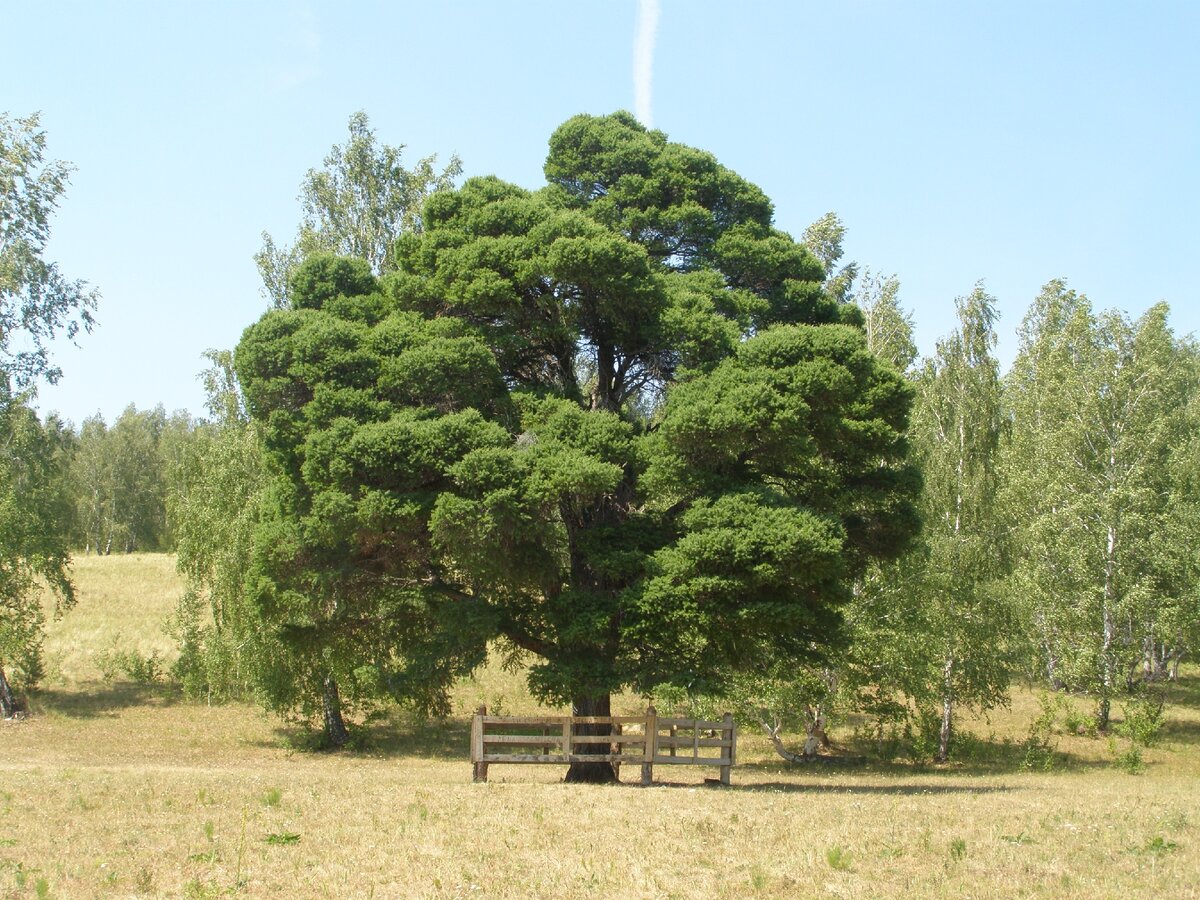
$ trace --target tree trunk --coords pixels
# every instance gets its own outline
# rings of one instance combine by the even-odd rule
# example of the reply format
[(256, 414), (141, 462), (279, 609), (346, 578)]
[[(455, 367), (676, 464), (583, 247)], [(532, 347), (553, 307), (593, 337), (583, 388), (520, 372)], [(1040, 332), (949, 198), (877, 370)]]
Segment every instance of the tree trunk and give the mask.
[[(618, 781), (615, 769), (610, 762), (571, 762), (564, 780), (568, 783), (614, 783)], [(607, 717), (611, 715), (610, 695), (604, 694), (595, 696), (576, 696), (572, 702), (572, 714), (576, 716), (588, 716)], [(612, 733), (611, 725), (602, 724), (581, 724), (574, 727), (572, 736), (606, 736)], [(583, 754), (604, 754), (610, 752), (610, 745), (602, 743), (573, 746), (573, 752)]]
[(2, 666), (0, 666), (0, 718), (7, 719), (11, 718), (17, 711), (17, 705), (16, 700), (5, 674)]
[(345, 745), (349, 739), (349, 734), (342, 716), (340, 696), (336, 682), (332, 674), (328, 674), (324, 680), (322, 702), (325, 740), (331, 749), (339, 749)]
[(1107, 545), (1106, 549), (1102, 614), (1101, 681), (1101, 698), (1097, 706), (1096, 719), (1097, 730), (1104, 732), (1108, 730), (1110, 717), (1111, 703), (1110, 698), (1114, 690), (1115, 674), (1114, 644), (1115, 640), (1116, 624), (1114, 620), (1114, 610), (1116, 599), (1116, 555), (1117, 536), (1115, 528), (1110, 526), (1107, 531)]
[(1053, 690), (1062, 690), (1064, 685), (1058, 674), (1059, 664), (1058, 658), (1053, 646), (1050, 630), (1045, 621), (1045, 614), (1039, 611), (1035, 617), (1040, 634), (1042, 647), (1045, 657), (1045, 664), (1047, 679)]
[(770, 739), (777, 754), (785, 760), (791, 763), (803, 763), (811, 761), (812, 757), (805, 753), (796, 753), (787, 749), (781, 737), (781, 731), (782, 725), (777, 719), (770, 723), (765, 710), (761, 710), (759, 717), (760, 725)]
[(938, 748), (936, 762), (944, 762), (948, 759), (948, 755), (952, 734), (953, 693), (952, 688), (953, 657), (946, 659), (943, 671), (943, 679), (942, 712)]
[(805, 740), (803, 748), (804, 757), (812, 757), (817, 756), (820, 750), (830, 744), (825, 730), (826, 716), (823, 707), (819, 705), (809, 710), (806, 716), (805, 727)]

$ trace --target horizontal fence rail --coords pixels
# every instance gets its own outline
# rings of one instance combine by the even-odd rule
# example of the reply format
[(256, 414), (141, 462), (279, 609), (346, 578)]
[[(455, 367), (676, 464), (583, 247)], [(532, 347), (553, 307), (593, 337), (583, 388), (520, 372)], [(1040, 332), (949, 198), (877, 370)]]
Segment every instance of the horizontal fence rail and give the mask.
[[(621, 764), (641, 764), (641, 784), (653, 783), (653, 765), (711, 765), (720, 767), (720, 782), (728, 786), (732, 767), (736, 762), (736, 726), (729, 713), (720, 720), (706, 720), (658, 717), (652, 705), (642, 716), (491, 716), (482, 705), (472, 719), (471, 755), (475, 782), (487, 782), (489, 764), (568, 764), (576, 762), (610, 762), (618, 771)], [(609, 734), (579, 734), (580, 726), (608, 726)]]

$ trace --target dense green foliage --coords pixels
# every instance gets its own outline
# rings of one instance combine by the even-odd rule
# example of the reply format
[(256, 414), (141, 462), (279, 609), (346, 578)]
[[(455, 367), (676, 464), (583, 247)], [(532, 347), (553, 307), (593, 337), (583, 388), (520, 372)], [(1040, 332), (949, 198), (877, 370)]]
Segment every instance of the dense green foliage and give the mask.
[(274, 472), (257, 538), (257, 603), (284, 641), (330, 668), (351, 693), (418, 691), (411, 664), (419, 660), (425, 687), (475, 664), (493, 635), (534, 655), (530, 682), (544, 697), (587, 705), (626, 685), (647, 692), (664, 683), (721, 686), (730, 672), (772, 658), (813, 658), (839, 643), (839, 608), (869, 561), (902, 551), (914, 532), (917, 477), (905, 460), (909, 388), (867, 350), (860, 312), (825, 293), (823, 268), (806, 248), (772, 227), (768, 198), (715, 160), (620, 115), (571, 119), (551, 137), (546, 188), (534, 193), (487, 177), (429, 198), (421, 232), (396, 243), (396, 272), (370, 282), (326, 257), (311, 257), (293, 277), (291, 309), (272, 311), (244, 334), (235, 362)]
[[(448, 684), (483, 660), (489, 642), (528, 664), (530, 684), (542, 698), (601, 714), (615, 689), (734, 705), (778, 740), (784, 727), (804, 730), (804, 759), (820, 749), (831, 717), (851, 708), (866, 715), (878, 739), (903, 728), (930, 756), (950, 753), (954, 710), (1002, 703), (1016, 664), (1055, 687), (1095, 697), (1097, 727), (1107, 729), (1113, 704), (1175, 674), (1200, 637), (1200, 560), (1192, 539), (1200, 522), (1200, 358), (1192, 341), (1172, 335), (1162, 303), (1137, 320), (1093, 309), (1061, 281), (1048, 283), (1022, 323), (1019, 357), (1003, 380), (994, 357), (995, 303), (980, 289), (958, 302), (959, 326), (918, 364), (911, 319), (898, 302), (899, 282), (841, 263), (845, 227), (834, 213), (817, 220), (797, 242), (775, 228), (765, 195), (706, 153), (671, 142), (625, 115), (573, 118), (554, 133), (540, 191), (479, 177), (452, 191), (458, 160), (436, 173), (431, 156), (409, 171), (356, 114), (349, 135), (302, 184), (303, 219), (294, 247), (265, 246), (257, 259), (275, 308), (247, 330), (236, 354), (209, 352), (209, 421), (128, 407), (115, 422), (39, 423), (20, 392), (55, 376), (45, 340), (89, 325), (96, 295), (40, 258), (69, 166), (45, 163), (37, 119), (4, 120), (0, 486), (0, 691), (6, 716), (39, 675), (43, 618), (72, 604), (66, 547), (92, 552), (176, 549), (188, 589), (170, 626), (184, 651), (174, 673), (189, 694), (213, 700), (254, 695), (277, 711), (338, 722), (343, 701), (360, 711), (391, 699), (442, 711)], [(40, 580), (57, 598), (46, 607), (34, 587)]]
[(68, 469), (68, 486), (74, 500), (74, 519), (71, 533), (72, 545), (84, 552), (100, 553), (167, 550), (173, 547), (172, 523), (168, 519), (167, 504), (197, 424), (188, 414), (180, 412), (168, 416), (161, 405), (152, 410), (140, 411), (130, 404), (109, 427), (99, 415), (85, 419), (72, 443)]
[[(262, 457), (257, 430), (246, 422), (223, 422), (201, 427), (187, 448), (177, 488), (171, 500), (179, 570), (187, 586), (171, 624), (182, 651), (173, 673), (179, 680), (186, 695), (209, 702), (248, 697), (281, 680), (271, 676), (274, 662), (284, 657), (245, 600), (244, 579), (249, 566), (253, 535), (263, 482)], [(284, 691), (293, 690), (284, 675)]]
[(74, 592), (66, 571), (69, 559), (65, 536), (70, 504), (63, 490), (62, 465), (62, 429), (56, 421), (43, 426), (33, 411), (19, 403), (0, 404), (0, 713), (5, 719), (13, 714), (17, 700), (8, 678), (17, 690), (35, 685), (42, 675), (41, 643), (45, 614), (40, 580), (55, 597), (55, 614), (74, 604)]
[(1015, 584), (1018, 595), (1024, 598), (1032, 648), (1040, 670), (1056, 686), (1089, 692), (1097, 698), (1097, 725), (1106, 729), (1113, 697), (1147, 680), (1161, 679), (1184, 651), (1193, 648), (1197, 625), (1197, 595), (1195, 443), (1198, 359), (1194, 345), (1170, 334), (1165, 303), (1156, 305), (1135, 322), (1113, 312), (1095, 317), (1086, 298), (1057, 281), (1048, 283), (1023, 321), (1020, 352), (1008, 378), (1007, 400), (1012, 412), (1012, 437), (1007, 478), (1008, 502), (1021, 551)]
[[(1200, 498), (1197, 479), (1197, 355), (1193, 342), (1171, 335), (1161, 303), (1134, 323), (1115, 313), (1094, 316), (1086, 299), (1056, 280), (1045, 287), (1024, 320), (1021, 353), (1004, 381), (992, 353), (995, 317), (992, 302), (980, 289), (958, 302), (960, 324), (910, 376), (917, 395), (909, 435), (925, 479), (920, 508), (926, 525), (917, 547), (898, 561), (870, 566), (845, 611), (849, 645), (843, 654), (820, 666), (773, 665), (738, 680), (730, 697), (744, 722), (761, 724), (787, 758), (808, 758), (820, 750), (829, 722), (852, 711), (866, 716), (881, 751), (902, 733), (910, 751), (921, 757), (949, 755), (956, 706), (983, 708), (1002, 702), (1021, 662), (1052, 687), (1096, 698), (1096, 728), (1106, 731), (1114, 699), (1131, 710), (1162, 705), (1153, 685), (1177, 677), (1179, 660), (1200, 638), (1198, 559), (1194, 543)], [(866, 278), (855, 290), (872, 350), (907, 370), (915, 358), (910, 321), (896, 303), (896, 280)], [(778, 736), (784, 729), (805, 731), (803, 753), (785, 750)]]

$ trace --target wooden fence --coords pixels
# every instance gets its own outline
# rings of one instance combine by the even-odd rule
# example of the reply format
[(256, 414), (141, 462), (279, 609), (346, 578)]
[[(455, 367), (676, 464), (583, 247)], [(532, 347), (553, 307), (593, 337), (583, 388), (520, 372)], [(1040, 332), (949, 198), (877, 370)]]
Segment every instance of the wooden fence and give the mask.
[[(621, 764), (641, 764), (641, 784), (652, 784), (654, 765), (710, 765), (720, 767), (720, 783), (729, 785), (731, 767), (736, 764), (736, 725), (728, 712), (720, 721), (658, 717), (652, 705), (645, 715), (596, 717), (570, 716), (491, 716), (481, 706), (472, 721), (471, 754), (475, 782), (487, 782), (488, 764), (569, 764), (575, 762), (610, 762), (618, 772)], [(607, 734), (580, 734), (580, 726), (593, 726), (587, 730), (609, 730)]]

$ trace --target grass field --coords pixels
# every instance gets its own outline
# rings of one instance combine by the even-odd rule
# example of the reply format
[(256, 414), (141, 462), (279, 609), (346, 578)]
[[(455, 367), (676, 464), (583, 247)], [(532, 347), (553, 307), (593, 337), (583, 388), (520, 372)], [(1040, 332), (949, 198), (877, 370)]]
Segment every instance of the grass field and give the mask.
[[(489, 785), (471, 784), (467, 712), (482, 701), (514, 713), (537, 709), (518, 677), (491, 668), (456, 689), (454, 716), (442, 723), (411, 723), (398, 716), (371, 726), (364, 751), (337, 754), (297, 753), (294, 733), (252, 707), (183, 704), (169, 687), (103, 679), (105, 653), (116, 648), (169, 657), (172, 643), (161, 628), (179, 590), (169, 556), (77, 559), (78, 608), (52, 627), (47, 644), (50, 675), (27, 720), (0, 726), (0, 897), (260, 896), (315, 897), (963, 897), (1195, 897), (1200, 887), (1200, 677), (1190, 669), (1171, 707), (1163, 741), (1147, 753), (1145, 774), (1131, 775), (1114, 768), (1106, 739), (1057, 735), (1063, 763), (1052, 772), (1022, 771), (1019, 746), (1039, 708), (1036, 693), (1018, 688), (1010, 711), (968, 725), (977, 737), (966, 760), (943, 768), (891, 765), (815, 770), (784, 765), (758, 735), (742, 734), (732, 788), (704, 787), (711, 771), (678, 767), (664, 774), (675, 782), (652, 787), (562, 785), (559, 767), (492, 767)], [(624, 712), (641, 706), (638, 698), (623, 698)]]

